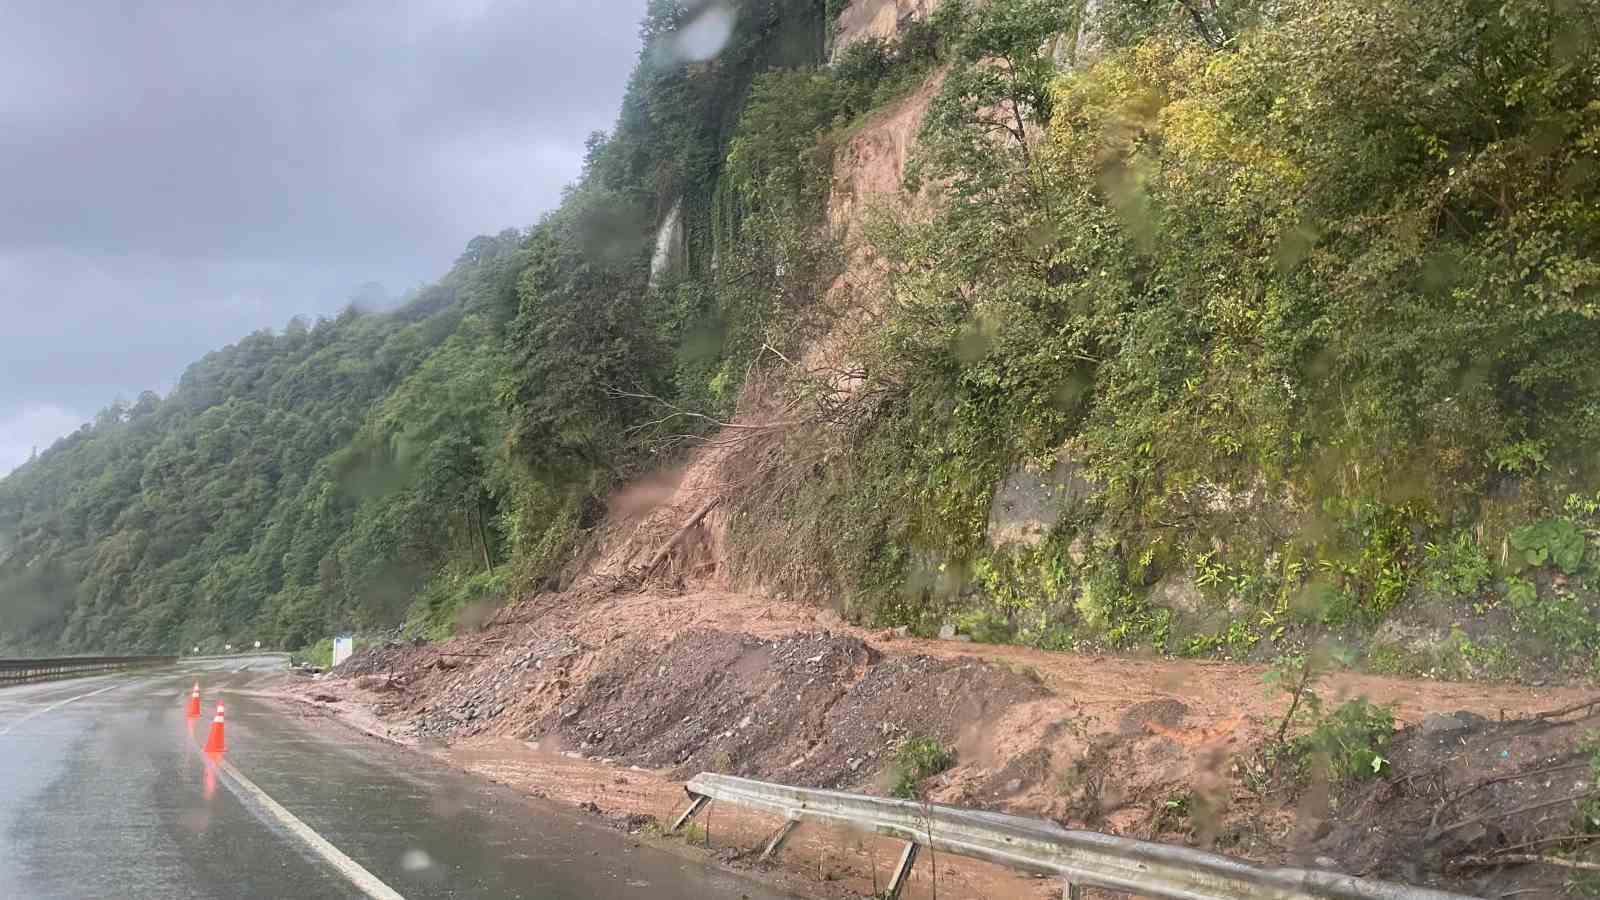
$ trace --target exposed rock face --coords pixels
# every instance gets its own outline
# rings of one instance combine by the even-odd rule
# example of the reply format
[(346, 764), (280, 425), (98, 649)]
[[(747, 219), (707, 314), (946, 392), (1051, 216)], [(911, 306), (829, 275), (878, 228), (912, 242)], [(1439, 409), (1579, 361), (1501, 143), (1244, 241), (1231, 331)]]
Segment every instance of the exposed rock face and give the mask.
[(853, 43), (868, 38), (893, 39), (904, 23), (927, 17), (938, 7), (940, 0), (852, 0), (840, 13), (836, 21), (835, 42), (832, 51), (834, 59)]
[(683, 265), (684, 231), (682, 221), (682, 204), (679, 200), (670, 210), (658, 229), (655, 247), (651, 262), (650, 279), (652, 285), (664, 274), (673, 271)]
[(1099, 19), (1104, 5), (1103, 0), (1084, 0), (1079, 17), (1079, 23), (1070, 57), (1064, 61), (1058, 59), (1056, 64), (1075, 67), (1092, 63), (1104, 48), (1104, 37), (1099, 25)]
[(1173, 574), (1161, 580), (1152, 591), (1152, 598), (1161, 605), (1178, 612), (1196, 614), (1202, 611), (1205, 605), (1205, 600), (1195, 583), (1187, 574)]
[(987, 535), (992, 546), (999, 547), (1011, 545), (1034, 546), (1041, 542), (1053, 527), (1082, 510), (1083, 506), (1096, 492), (1096, 486), (1084, 476), (1080, 465), (1069, 459), (1060, 459), (1050, 471), (1041, 473), (1022, 467), (1013, 470), (997, 490), (991, 504)]
[(1231, 621), (1244, 613), (1236, 598), (1225, 601), (1209, 598), (1200, 589), (1191, 572), (1186, 569), (1169, 573), (1152, 586), (1146, 599), (1151, 605), (1171, 611), (1170, 638), (1179, 642), (1194, 636), (1216, 636), (1227, 632)]
[[(852, 44), (862, 40), (875, 38), (892, 41), (907, 23), (928, 17), (939, 5), (942, 0), (852, 0), (840, 13), (836, 21), (835, 38), (831, 53), (834, 61)], [(1104, 7), (1104, 0), (1083, 0), (1076, 29), (1059, 36), (1051, 42), (1050, 51), (1056, 65), (1061, 68), (1073, 68), (1091, 63), (1103, 48), (1103, 36), (1097, 24)]]

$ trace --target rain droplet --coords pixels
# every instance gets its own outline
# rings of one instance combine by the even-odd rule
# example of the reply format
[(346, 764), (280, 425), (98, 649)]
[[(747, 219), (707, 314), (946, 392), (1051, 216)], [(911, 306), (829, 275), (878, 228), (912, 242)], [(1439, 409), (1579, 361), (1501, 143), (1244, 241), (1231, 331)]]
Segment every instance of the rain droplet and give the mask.
[(406, 871), (411, 872), (421, 871), (430, 868), (433, 864), (430, 855), (420, 849), (413, 849), (405, 852), (401, 861), (402, 868)]
[(734, 13), (726, 4), (714, 3), (709, 5), (696, 16), (677, 30), (671, 41), (671, 51), (677, 60), (689, 62), (701, 62), (715, 57), (724, 47), (732, 34), (734, 23)]

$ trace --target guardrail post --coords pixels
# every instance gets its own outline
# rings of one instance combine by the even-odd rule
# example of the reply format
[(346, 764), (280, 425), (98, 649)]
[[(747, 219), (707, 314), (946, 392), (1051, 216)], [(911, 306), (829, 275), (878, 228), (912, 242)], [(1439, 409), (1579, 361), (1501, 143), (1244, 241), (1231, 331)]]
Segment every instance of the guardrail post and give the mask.
[(893, 874), (884, 894), (885, 900), (897, 900), (907, 880), (912, 869), (919, 851), (919, 844), (913, 841), (908, 841), (905, 845)]
[(1082, 900), (1084, 893), (1083, 887), (1072, 882), (1064, 879), (1062, 885), (1062, 896), (1063, 900)]
[(789, 818), (784, 823), (767, 841), (759, 858), (764, 861), (769, 859), (778, 851), (794, 829), (798, 826), (799, 820), (795, 818)]
[(711, 798), (705, 795), (691, 793), (691, 801), (688, 807), (676, 818), (668, 829), (669, 833), (675, 833), (705, 806)]

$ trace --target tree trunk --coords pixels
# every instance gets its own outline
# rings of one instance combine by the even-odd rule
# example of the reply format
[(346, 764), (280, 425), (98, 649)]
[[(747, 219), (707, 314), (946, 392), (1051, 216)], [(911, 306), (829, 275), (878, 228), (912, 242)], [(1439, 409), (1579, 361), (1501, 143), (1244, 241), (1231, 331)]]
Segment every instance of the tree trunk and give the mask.
[(493, 572), (493, 565), (484, 522), (481, 499), (480, 497), (474, 511), (477, 531), (480, 541), (483, 561), (486, 573)]

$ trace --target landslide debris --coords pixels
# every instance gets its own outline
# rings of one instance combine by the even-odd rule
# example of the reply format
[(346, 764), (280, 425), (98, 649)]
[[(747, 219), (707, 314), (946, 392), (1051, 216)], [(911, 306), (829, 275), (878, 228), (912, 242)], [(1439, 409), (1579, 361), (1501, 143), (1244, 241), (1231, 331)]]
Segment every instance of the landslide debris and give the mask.
[(1529, 855), (1582, 860), (1600, 838), (1600, 824), (1589, 819), (1600, 811), (1595, 733), (1594, 703), (1551, 713), (1492, 719), (1466, 710), (1431, 714), (1398, 732), (1386, 751), (1388, 776), (1342, 786), (1312, 785), (1301, 799), (1303, 831), (1317, 837), (1299, 853), (1304, 859), (1337, 859), (1343, 870), (1390, 880), (1443, 886), (1481, 896), (1558, 896), (1571, 886), (1592, 896), (1598, 882), (1581, 871), (1552, 863), (1527, 863)]
[[(1020, 648), (920, 639), (850, 627), (826, 612), (732, 591), (639, 591), (546, 595), (507, 609), (484, 629), (438, 644), (391, 643), (362, 650), (327, 678), (289, 682), (301, 696), (340, 700), (321, 707), (351, 718), (367, 707), (392, 737), (426, 746), (469, 745), (480, 759), (498, 745), (514, 748), (529, 785), (577, 765), (610, 770), (617, 778), (681, 779), (705, 769), (790, 783), (884, 794), (894, 784), (896, 750), (910, 737), (926, 737), (955, 752), (955, 766), (916, 784), (919, 795), (941, 802), (1043, 816), (1066, 825), (1211, 848), (1265, 862), (1312, 866), (1493, 896), (1501, 890), (1563, 890), (1572, 872), (1515, 858), (1528, 852), (1573, 852), (1555, 839), (1573, 831), (1577, 804), (1566, 797), (1591, 789), (1592, 748), (1584, 736), (1599, 720), (1582, 690), (1386, 679), (1367, 675), (1328, 676), (1326, 691), (1392, 705), (1404, 726), (1385, 748), (1383, 774), (1334, 785), (1271, 773), (1272, 737), (1284, 707), (1263, 690), (1259, 667), (1041, 653)], [(662, 804), (630, 806), (627, 793), (585, 787), (574, 802), (602, 797), (620, 814), (665, 815)], [(1562, 708), (1562, 715), (1518, 716), (1517, 710)], [(624, 766), (654, 770), (635, 777)]]
[(885, 657), (858, 638), (824, 631), (800, 633), (772, 641), (734, 632), (696, 631), (678, 636), (657, 654), (613, 653), (574, 696), (528, 731), (529, 739), (555, 737), (565, 746), (622, 762), (672, 770), (680, 778), (706, 769), (753, 777), (828, 788), (860, 785), (884, 770), (903, 738), (920, 735), (953, 746), (967, 727), (988, 721), (1020, 703), (1048, 696), (1044, 687), (1008, 669), (974, 659), (935, 659), (927, 656)]

